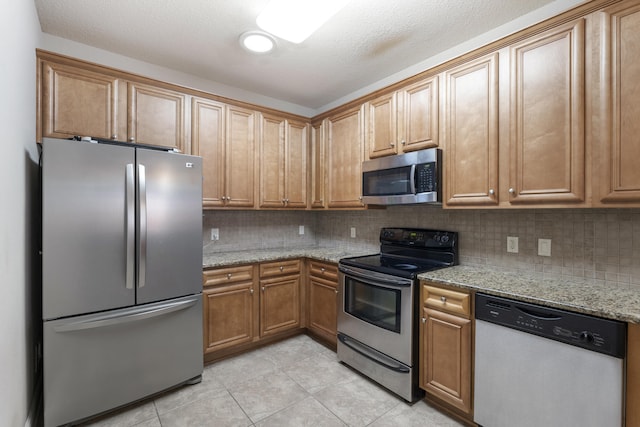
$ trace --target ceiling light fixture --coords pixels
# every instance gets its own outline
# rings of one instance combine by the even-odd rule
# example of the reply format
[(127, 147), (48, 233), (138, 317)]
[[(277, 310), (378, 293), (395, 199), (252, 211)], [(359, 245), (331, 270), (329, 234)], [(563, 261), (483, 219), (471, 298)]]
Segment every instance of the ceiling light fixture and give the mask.
[(255, 53), (267, 53), (271, 51), (275, 48), (275, 40), (270, 35), (260, 31), (250, 31), (243, 33), (240, 37), (240, 42), (243, 48)]
[(271, 0), (256, 20), (257, 25), (263, 30), (285, 40), (295, 43), (301, 43), (347, 4), (350, 0)]

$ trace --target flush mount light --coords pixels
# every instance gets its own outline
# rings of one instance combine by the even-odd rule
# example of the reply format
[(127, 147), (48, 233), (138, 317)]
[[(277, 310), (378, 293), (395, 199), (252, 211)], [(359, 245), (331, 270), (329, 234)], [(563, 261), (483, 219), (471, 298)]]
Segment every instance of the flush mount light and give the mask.
[(350, 0), (271, 0), (256, 20), (257, 25), (263, 30), (283, 39), (295, 43), (301, 43), (336, 13), (344, 7)]
[(250, 31), (243, 33), (240, 37), (240, 42), (243, 48), (255, 53), (267, 53), (271, 51), (275, 48), (275, 40), (270, 35), (260, 31)]

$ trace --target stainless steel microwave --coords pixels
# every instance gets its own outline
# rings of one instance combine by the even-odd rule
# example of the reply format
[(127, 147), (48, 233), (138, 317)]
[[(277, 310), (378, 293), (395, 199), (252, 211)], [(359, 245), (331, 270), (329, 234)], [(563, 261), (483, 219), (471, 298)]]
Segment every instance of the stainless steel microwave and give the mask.
[(440, 149), (432, 148), (399, 155), (384, 157), (363, 162), (362, 169), (362, 180), (363, 202), (367, 204), (386, 205), (428, 203), (442, 203), (441, 193), (442, 171), (442, 153)]

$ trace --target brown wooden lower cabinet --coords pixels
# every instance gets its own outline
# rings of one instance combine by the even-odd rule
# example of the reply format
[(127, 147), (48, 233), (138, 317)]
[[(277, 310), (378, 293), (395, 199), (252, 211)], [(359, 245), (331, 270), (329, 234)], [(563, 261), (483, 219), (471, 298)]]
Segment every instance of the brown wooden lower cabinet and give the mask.
[(337, 300), (338, 270), (336, 264), (332, 264), (313, 261), (309, 261), (308, 290), (308, 322), (307, 327), (310, 332), (326, 341), (333, 346), (337, 345)]
[(262, 337), (276, 334), (294, 328), (300, 327), (300, 274), (281, 277), (265, 280), (260, 280), (261, 295), (260, 296), (260, 336)]
[(455, 291), (423, 284), (421, 288), (421, 305), (419, 383), (421, 388), (425, 390), (428, 399), (434, 398), (436, 402), (452, 409), (458, 415), (469, 420), (473, 417), (472, 404), (472, 341), (473, 325), (469, 293)]

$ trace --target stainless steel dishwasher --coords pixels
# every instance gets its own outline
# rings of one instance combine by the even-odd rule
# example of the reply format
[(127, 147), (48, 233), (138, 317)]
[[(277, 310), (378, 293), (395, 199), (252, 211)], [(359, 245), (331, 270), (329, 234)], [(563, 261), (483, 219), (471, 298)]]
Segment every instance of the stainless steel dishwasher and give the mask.
[(626, 342), (626, 323), (476, 293), (474, 421), (483, 427), (527, 427), (531, 426), (560, 427), (615, 427), (624, 425), (624, 378)]

